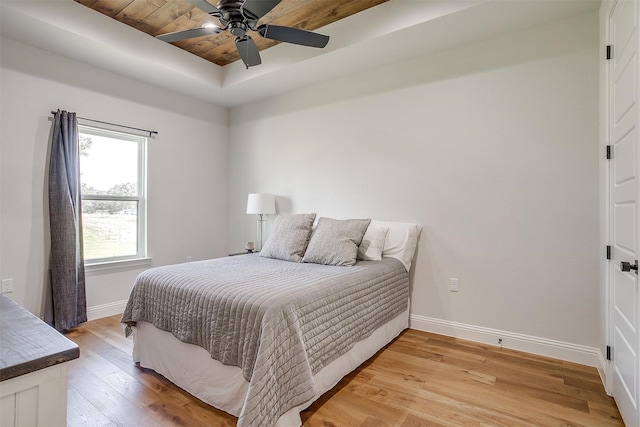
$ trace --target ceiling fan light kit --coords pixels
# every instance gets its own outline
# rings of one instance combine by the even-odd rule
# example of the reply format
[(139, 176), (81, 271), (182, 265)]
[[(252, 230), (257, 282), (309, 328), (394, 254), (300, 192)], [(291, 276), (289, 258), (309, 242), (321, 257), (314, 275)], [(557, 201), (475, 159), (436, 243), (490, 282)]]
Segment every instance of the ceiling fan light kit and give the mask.
[(216, 34), (228, 30), (235, 38), (236, 48), (246, 68), (262, 64), (258, 48), (253, 40), (246, 32), (251, 31), (258, 33), (262, 37), (277, 41), (324, 49), (329, 40), (329, 36), (296, 28), (265, 24), (258, 26), (258, 20), (279, 4), (283, 0), (220, 0), (215, 7), (204, 0), (186, 0), (191, 5), (218, 19), (222, 26), (218, 27), (214, 25), (204, 26), (200, 28), (174, 32), (155, 36), (161, 40), (167, 42), (173, 42), (186, 39)]

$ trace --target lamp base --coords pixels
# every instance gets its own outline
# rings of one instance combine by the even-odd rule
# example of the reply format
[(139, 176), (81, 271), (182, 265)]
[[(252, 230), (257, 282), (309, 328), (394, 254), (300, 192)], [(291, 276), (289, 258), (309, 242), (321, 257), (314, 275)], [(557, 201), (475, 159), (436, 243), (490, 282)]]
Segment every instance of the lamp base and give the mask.
[(259, 214), (260, 218), (259, 218), (256, 223), (257, 236), (256, 245), (256, 249), (254, 249), (258, 252), (262, 250), (263, 244), (263, 233), (264, 223), (263, 214)]

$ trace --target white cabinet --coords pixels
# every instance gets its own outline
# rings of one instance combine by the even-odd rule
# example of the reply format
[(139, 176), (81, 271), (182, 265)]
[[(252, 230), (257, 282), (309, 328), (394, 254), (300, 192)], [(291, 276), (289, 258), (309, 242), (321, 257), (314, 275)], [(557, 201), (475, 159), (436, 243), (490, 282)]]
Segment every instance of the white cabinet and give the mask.
[(78, 346), (20, 306), (3, 295), (0, 295), (0, 427), (66, 427), (67, 399), (67, 382), (68, 362), (79, 357), (79, 350)]
[(66, 427), (67, 391), (67, 364), (63, 363), (0, 382), (0, 426), (5, 427), (17, 426), (24, 427), (30, 426), (47, 427)]

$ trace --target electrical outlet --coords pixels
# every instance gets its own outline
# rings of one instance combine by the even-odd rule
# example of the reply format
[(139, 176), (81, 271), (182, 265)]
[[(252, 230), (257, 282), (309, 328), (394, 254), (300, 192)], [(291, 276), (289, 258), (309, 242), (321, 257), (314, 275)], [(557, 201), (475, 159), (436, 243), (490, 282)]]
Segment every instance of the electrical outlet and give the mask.
[(192, 257), (191, 256), (187, 256), (186, 259), (187, 262), (191, 262), (192, 261)]
[(9, 293), (13, 292), (13, 281), (12, 277), (7, 279), (3, 279), (1, 282), (1, 292), (4, 293)]
[(458, 292), (459, 290), (459, 285), (458, 278), (450, 278), (450, 283), (449, 290), (452, 292)]

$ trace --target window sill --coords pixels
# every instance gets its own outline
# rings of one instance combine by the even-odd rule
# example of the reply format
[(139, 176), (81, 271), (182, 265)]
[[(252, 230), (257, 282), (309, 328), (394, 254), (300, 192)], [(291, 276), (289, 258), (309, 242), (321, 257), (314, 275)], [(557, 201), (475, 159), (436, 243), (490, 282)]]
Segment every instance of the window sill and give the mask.
[(123, 260), (100, 262), (99, 263), (85, 264), (85, 272), (88, 273), (119, 270), (124, 270), (133, 268), (149, 266), (151, 264), (152, 258), (150, 257), (145, 257), (143, 258), (139, 258)]

